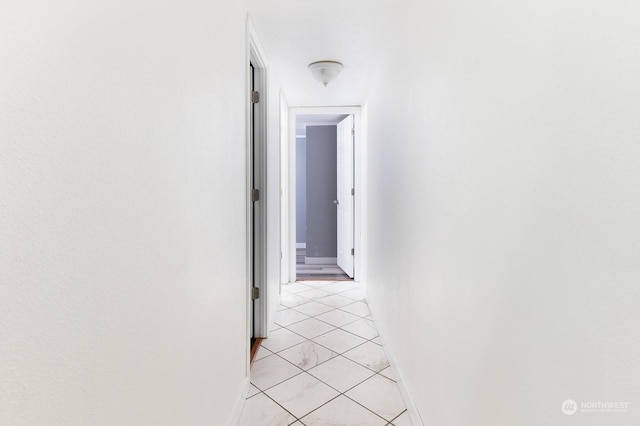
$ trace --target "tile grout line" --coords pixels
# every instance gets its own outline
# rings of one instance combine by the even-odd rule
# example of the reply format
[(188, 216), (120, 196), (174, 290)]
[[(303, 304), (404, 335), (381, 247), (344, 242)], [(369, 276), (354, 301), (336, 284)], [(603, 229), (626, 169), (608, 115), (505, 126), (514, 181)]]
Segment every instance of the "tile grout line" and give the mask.
[[(301, 419), (331, 402), (340, 396), (343, 396), (391, 424), (392, 421), (386, 419), (345, 394), (377, 375), (381, 376), (396, 383), (396, 381), (388, 378), (355, 361), (343, 356), (342, 354), (337, 354), (337, 356), (314, 366), (310, 369), (314, 368), (340, 356), (359, 365), (360, 366), (372, 372), (373, 374), (350, 387), (343, 392), (327, 383), (321, 379), (315, 376), (307, 370), (304, 370), (280, 382), (262, 390), (252, 383), (260, 392), (250, 397), (252, 398), (260, 393), (262, 393), (294, 417), (298, 421), (302, 421)], [(307, 373), (319, 382), (338, 392), (339, 394), (299, 418), (296, 416), (267, 394), (267, 391), (289, 380), (302, 374)], [(298, 368), (301, 368), (282, 357), (279, 357)], [(407, 410), (406, 409), (399, 414), (394, 419), (403, 414)], [(278, 355), (276, 352), (272, 355)]]
[[(350, 299), (354, 301), (340, 307), (328, 305), (316, 299), (311, 299), (304, 296), (299, 296), (309, 300), (304, 303), (293, 306), (280, 305), (287, 308), (277, 312), (292, 310), (308, 317), (301, 320), (284, 325), (273, 322), (280, 327), (304, 339), (305, 340), (277, 351), (264, 348), (271, 353), (261, 359), (275, 355), (301, 371), (286, 379), (265, 389), (261, 389), (251, 383), (259, 391), (250, 398), (262, 393), (296, 419), (292, 424), (298, 422), (303, 424), (303, 418), (328, 404), (341, 396), (346, 398), (385, 421), (387, 425), (392, 425), (392, 422), (401, 416), (407, 411), (406, 407), (390, 421), (345, 394), (376, 376), (380, 376), (398, 385), (396, 381), (380, 373), (389, 367), (376, 371), (344, 355), (345, 354), (370, 342), (382, 348), (382, 344), (372, 341), (380, 338), (375, 322), (371, 317), (370, 310), (368, 316), (363, 316), (340, 309), (360, 302), (367, 306), (366, 297), (362, 299)], [(334, 397), (300, 417), (296, 416), (268, 395), (267, 391), (287, 381), (299, 376), (306, 373), (322, 384), (339, 393)], [(373, 374), (355, 384), (342, 392), (308, 371), (339, 357), (341, 357), (360, 366)], [(302, 369), (297, 365), (283, 357), (280, 353), (308, 342), (326, 349), (335, 355), (326, 360), (307, 369)], [(313, 340), (335, 331), (340, 330), (364, 341), (342, 352), (338, 352)], [(304, 336), (288, 328), (294, 325), (308, 320), (313, 319), (333, 327), (331, 330), (310, 338)], [(368, 320), (373, 324), (376, 334), (371, 339), (342, 328), (361, 320)], [(316, 317), (333, 311), (338, 311), (359, 317), (344, 324), (337, 326)], [(314, 301), (333, 308), (331, 310), (313, 315), (309, 315), (294, 309)], [(332, 292), (322, 298), (338, 295), (357, 288), (352, 288), (338, 293)], [(331, 282), (322, 286), (313, 287), (309, 289), (320, 288), (335, 283)], [(299, 295), (296, 293), (288, 293), (292, 295)]]

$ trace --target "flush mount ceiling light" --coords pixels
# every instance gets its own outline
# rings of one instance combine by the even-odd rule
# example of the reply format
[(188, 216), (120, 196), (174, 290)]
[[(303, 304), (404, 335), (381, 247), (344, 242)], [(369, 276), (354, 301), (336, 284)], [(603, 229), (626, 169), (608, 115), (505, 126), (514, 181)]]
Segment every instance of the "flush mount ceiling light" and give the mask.
[(308, 67), (312, 74), (314, 78), (320, 82), (326, 87), (331, 81), (335, 80), (342, 70), (343, 68), (343, 64), (339, 62), (333, 61), (319, 61), (311, 63)]

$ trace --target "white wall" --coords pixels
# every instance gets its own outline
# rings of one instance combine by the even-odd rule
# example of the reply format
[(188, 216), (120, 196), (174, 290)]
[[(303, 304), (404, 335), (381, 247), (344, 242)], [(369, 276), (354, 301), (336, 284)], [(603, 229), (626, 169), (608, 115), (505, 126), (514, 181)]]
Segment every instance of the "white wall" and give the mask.
[[(280, 172), (280, 85), (276, 74), (272, 72), (271, 66), (267, 63), (268, 90), (267, 95), (267, 186), (266, 202), (267, 206), (267, 251), (266, 255), (267, 269), (267, 325), (269, 333), (275, 317), (277, 309), (280, 305), (281, 261), (281, 250), (280, 205), (281, 201)], [(257, 37), (261, 40), (260, 33), (256, 32)], [(265, 46), (265, 55), (269, 54)]]
[(3, 3), (0, 19), (0, 311), (0, 416), (2, 425), (210, 425), (228, 422), (246, 379), (245, 174), (245, 12), (240, 1), (116, 2), (32, 1)]
[[(374, 313), (426, 425), (640, 425), (640, 342), (638, 335), (640, 320), (640, 89), (640, 3), (629, 0), (609, 2), (562, 0), (532, 2), (455, 0), (424, 3), (416, 0), (405, 3), (390, 50), (373, 82), (367, 104), (368, 126), (368, 292)], [(559, 406), (565, 400), (630, 402), (628, 414), (563, 414)]]

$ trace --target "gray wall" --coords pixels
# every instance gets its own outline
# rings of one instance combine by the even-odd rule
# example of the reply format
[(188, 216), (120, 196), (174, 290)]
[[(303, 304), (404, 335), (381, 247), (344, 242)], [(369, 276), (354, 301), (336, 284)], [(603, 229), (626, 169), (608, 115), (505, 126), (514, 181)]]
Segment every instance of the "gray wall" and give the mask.
[(337, 126), (307, 126), (306, 133), (306, 138), (307, 200), (307, 233), (306, 238), (307, 250), (306, 257), (337, 257), (337, 209), (333, 202), (337, 197), (336, 167), (337, 135)]
[(296, 243), (306, 243), (306, 223), (307, 215), (306, 184), (307, 180), (306, 171), (306, 138), (297, 138), (296, 143)]

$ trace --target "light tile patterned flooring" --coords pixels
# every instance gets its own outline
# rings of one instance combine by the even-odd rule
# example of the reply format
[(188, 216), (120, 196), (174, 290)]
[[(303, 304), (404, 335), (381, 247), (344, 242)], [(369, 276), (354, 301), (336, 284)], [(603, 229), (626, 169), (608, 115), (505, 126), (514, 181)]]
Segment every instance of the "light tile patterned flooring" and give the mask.
[(366, 302), (366, 295), (358, 283), (351, 282), (306, 281), (282, 286), (281, 307), (275, 320), (276, 324), (269, 338), (264, 340), (251, 370), (251, 387), (238, 426), (329, 426), (333, 425), (356, 426), (405, 426), (411, 423), (395, 379), (391, 371)]

